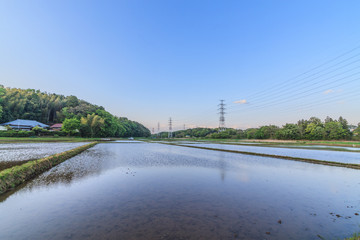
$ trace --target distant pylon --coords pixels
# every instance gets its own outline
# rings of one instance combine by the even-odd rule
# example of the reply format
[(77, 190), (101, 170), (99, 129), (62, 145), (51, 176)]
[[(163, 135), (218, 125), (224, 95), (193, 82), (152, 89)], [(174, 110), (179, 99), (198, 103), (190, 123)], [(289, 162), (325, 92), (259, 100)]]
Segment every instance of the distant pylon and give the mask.
[(154, 128), (152, 128), (152, 132), (154, 135)]
[(160, 123), (158, 121), (158, 127), (157, 128), (158, 132), (157, 133), (159, 139), (160, 137)]
[(225, 130), (225, 116), (224, 118), (225, 112), (225, 108), (226, 110), (224, 100), (220, 100), (219, 109), (218, 108), (219, 112), (219, 116), (220, 114), (219, 121), (219, 131), (221, 131)]
[(186, 125), (184, 124), (183, 128), (184, 126), (184, 130), (186, 130)]
[(168, 138), (172, 138), (172, 120), (170, 116), (169, 121), (169, 127)]

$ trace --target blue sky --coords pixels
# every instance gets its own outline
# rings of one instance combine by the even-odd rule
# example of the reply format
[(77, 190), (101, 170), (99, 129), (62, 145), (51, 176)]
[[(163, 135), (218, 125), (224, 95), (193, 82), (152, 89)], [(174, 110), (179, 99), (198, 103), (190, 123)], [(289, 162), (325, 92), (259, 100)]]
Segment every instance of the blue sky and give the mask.
[(336, 119), (341, 115), (354, 124), (360, 123), (360, 97), (355, 92), (360, 89), (360, 54), (360, 27), (360, 1), (156, 1), (35, 1), (0, 0), (0, 83), (9, 87), (30, 88), (67, 95), (75, 95), (82, 99), (104, 107), (113, 114), (141, 122), (151, 129), (160, 122), (162, 130), (166, 129), (168, 117), (174, 118), (174, 129), (199, 126), (218, 127), (217, 103), (223, 98), (227, 104), (226, 127), (245, 128), (268, 124), (281, 125), (314, 115), (323, 119), (328, 115)]

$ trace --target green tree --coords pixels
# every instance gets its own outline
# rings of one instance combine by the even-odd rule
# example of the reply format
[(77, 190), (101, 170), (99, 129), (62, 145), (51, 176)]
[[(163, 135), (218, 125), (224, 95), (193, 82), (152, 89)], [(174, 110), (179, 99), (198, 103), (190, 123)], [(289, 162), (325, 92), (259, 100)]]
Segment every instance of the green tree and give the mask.
[(245, 135), (247, 139), (255, 139), (256, 133), (258, 129), (256, 128), (250, 128), (245, 130)]
[(305, 131), (307, 139), (312, 140), (320, 140), (325, 138), (326, 134), (325, 130), (322, 124), (317, 122), (311, 122), (307, 127)]
[(276, 138), (276, 134), (279, 129), (280, 128), (274, 125), (270, 125), (268, 126), (263, 126), (258, 129), (257, 130), (255, 133), (255, 138), (258, 139), (272, 139)]
[(301, 137), (301, 135), (299, 127), (297, 124), (285, 124), (281, 129), (277, 131), (276, 135), (278, 139), (284, 139), (293, 140), (300, 139)]
[(360, 140), (360, 124), (359, 122), (357, 128), (353, 131), (353, 135), (355, 140)]
[(62, 127), (62, 131), (63, 131), (70, 135), (74, 135), (79, 132), (80, 128), (80, 120), (79, 120), (75, 118), (70, 118), (72, 119), (65, 119), (63, 122)]
[(5, 94), (5, 90), (1, 84), (0, 86), (0, 119), (2, 118), (3, 108), (2, 106), (3, 102), (3, 97)]
[(345, 139), (349, 136), (347, 136), (347, 131), (345, 130), (340, 122), (332, 121), (327, 121), (325, 124), (326, 139), (332, 140)]
[(84, 130), (85, 129), (84, 134), (87, 135), (90, 133), (90, 137), (100, 136), (101, 134), (102, 127), (104, 126), (104, 119), (94, 113), (90, 114), (88, 114), (86, 118), (84, 117), (81, 118), (81, 124), (84, 128), (81, 130)]

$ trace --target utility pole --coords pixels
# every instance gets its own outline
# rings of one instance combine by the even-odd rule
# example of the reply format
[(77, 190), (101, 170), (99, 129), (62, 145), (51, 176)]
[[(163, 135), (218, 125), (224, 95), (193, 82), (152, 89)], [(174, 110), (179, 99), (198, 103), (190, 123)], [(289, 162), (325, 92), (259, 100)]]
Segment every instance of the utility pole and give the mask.
[(172, 120), (170, 116), (169, 121), (169, 129), (168, 138), (172, 138)]
[(225, 108), (226, 110), (224, 100), (220, 100), (219, 109), (218, 107), (220, 117), (219, 118), (219, 132), (224, 131), (225, 129), (225, 116), (224, 118), (225, 112)]
[(158, 135), (158, 138), (160, 138), (160, 123), (158, 121), (158, 128), (157, 126), (158, 130), (158, 134), (157, 132)]

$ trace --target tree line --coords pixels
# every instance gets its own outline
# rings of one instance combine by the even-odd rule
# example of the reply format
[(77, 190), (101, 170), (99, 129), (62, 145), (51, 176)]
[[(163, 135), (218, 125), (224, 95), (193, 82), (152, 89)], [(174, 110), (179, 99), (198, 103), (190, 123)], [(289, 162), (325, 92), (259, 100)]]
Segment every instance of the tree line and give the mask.
[(62, 131), (69, 135), (77, 135), (85, 137), (147, 137), (151, 135), (149, 129), (137, 122), (128, 119), (124, 117), (117, 117), (106, 111), (103, 107), (92, 104), (80, 99), (75, 96), (66, 96), (52, 93), (42, 92), (40, 90), (30, 89), (6, 88), (0, 85), (0, 123), (3, 123), (18, 119), (35, 120), (50, 125), (54, 123), (63, 123)]
[[(288, 123), (280, 127), (273, 125), (268, 125), (257, 128), (250, 128), (245, 130), (228, 128), (222, 131), (210, 128), (197, 128), (177, 131), (172, 133), (175, 138), (193, 137), (202, 138), (225, 139), (268, 139), (291, 140), (298, 140), (302, 139), (307, 140), (360, 140), (360, 122), (357, 126), (349, 125), (347, 120), (342, 117), (335, 119), (328, 117), (323, 121), (316, 117), (312, 117), (307, 120), (299, 120), (296, 124), (292, 123)], [(167, 131), (162, 133), (153, 135), (153, 137), (157, 137), (166, 138), (168, 135)]]

